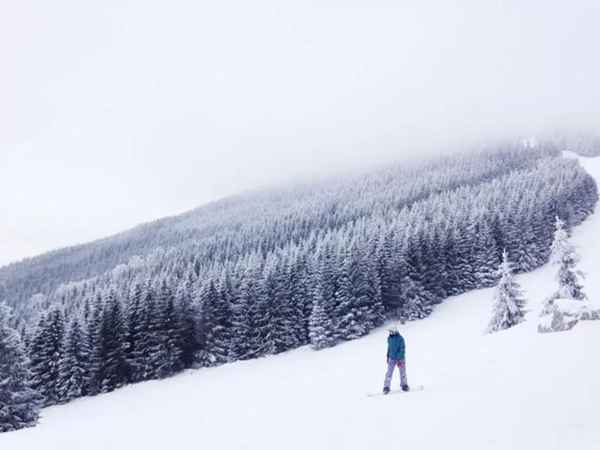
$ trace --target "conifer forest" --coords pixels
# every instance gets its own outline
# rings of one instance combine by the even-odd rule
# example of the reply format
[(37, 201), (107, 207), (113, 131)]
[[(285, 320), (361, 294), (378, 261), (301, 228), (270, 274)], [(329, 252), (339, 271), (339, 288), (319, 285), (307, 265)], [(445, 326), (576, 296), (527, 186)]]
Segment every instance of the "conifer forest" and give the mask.
[(200, 368), (269, 355), (309, 344), (317, 350), (363, 336), (389, 319), (408, 321), (426, 318), (445, 298), (496, 284), (504, 252), (516, 273), (530, 271), (549, 261), (556, 216), (561, 218), (567, 231), (592, 213), (598, 198), (596, 183), (575, 160), (563, 158), (558, 146), (549, 141), (533, 146), (507, 142), (422, 163), (398, 164), (308, 184), (251, 192), (212, 203), (182, 215), (150, 223), (110, 238), (50, 253), (0, 268), (0, 301), (10, 306), (0, 322), (0, 340), (10, 341), (16, 360), (28, 360), (31, 383), (19, 390), (31, 400), (47, 406), (116, 389), (126, 384), (167, 377), (189, 368)]

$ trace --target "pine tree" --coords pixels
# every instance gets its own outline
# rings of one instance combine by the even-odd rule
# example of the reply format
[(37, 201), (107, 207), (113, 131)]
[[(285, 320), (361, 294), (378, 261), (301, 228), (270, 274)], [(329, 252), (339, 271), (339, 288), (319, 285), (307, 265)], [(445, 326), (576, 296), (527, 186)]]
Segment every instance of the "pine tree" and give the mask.
[(89, 352), (89, 360), (88, 369), (86, 375), (86, 390), (88, 395), (97, 395), (101, 390), (101, 378), (102, 360), (101, 341), (102, 322), (104, 305), (102, 297), (98, 295), (93, 306), (93, 310), (87, 323), (87, 336)]
[(398, 318), (406, 301), (402, 294), (403, 288), (402, 284), (403, 280), (410, 277), (411, 269), (408, 261), (409, 259), (407, 255), (408, 249), (407, 243), (404, 238), (402, 241), (394, 245), (388, 243), (389, 247), (385, 249), (385, 261), (383, 269), (381, 273), (382, 285), (382, 300), (388, 317)]
[(339, 320), (335, 330), (342, 334), (338, 337), (345, 339), (355, 339), (365, 335), (373, 328), (383, 322), (383, 306), (381, 302), (381, 295), (375, 270), (371, 268), (369, 261), (361, 244), (355, 243), (351, 248), (351, 253), (345, 254), (341, 264), (341, 269), (338, 287), (338, 293), (342, 293), (338, 302), (338, 310), (340, 315), (335, 317)]
[(277, 269), (273, 266), (272, 261), (267, 261), (257, 287), (257, 298), (251, 309), (252, 327), (251, 334), (254, 348), (258, 349), (258, 354), (274, 354), (281, 351), (281, 345), (278, 334), (283, 325), (283, 319), (281, 299), (278, 292), (278, 278)]
[(60, 402), (60, 398), (57, 387), (62, 356), (62, 348), (64, 337), (64, 329), (63, 314), (58, 308), (54, 308), (46, 315), (42, 317), (30, 348), (31, 369), (33, 374), (32, 381), (32, 385), (44, 398), (44, 405), (47, 406), (56, 404)]
[(201, 367), (207, 367), (222, 364), (227, 362), (229, 357), (228, 353), (229, 349), (230, 310), (228, 306), (228, 282), (226, 276), (218, 288), (212, 280), (208, 284), (204, 285), (200, 292), (197, 331), (197, 340), (199, 349), (196, 356), (196, 360)]
[(229, 342), (230, 346), (228, 359), (232, 361), (249, 358), (257, 349), (252, 346), (251, 337), (252, 332), (250, 318), (250, 312), (253, 302), (257, 299), (256, 284), (256, 268), (253, 264), (243, 276), (235, 295), (235, 302), (232, 308), (231, 322), (232, 328), (232, 334)]
[(280, 320), (277, 302), (274, 291), (270, 291), (267, 295), (264, 295), (260, 280), (257, 281), (254, 299), (249, 303), (248, 316), (248, 350), (243, 358), (246, 359), (262, 356), (271, 353), (275, 353), (275, 342), (273, 338), (273, 330), (274, 322)]
[(294, 261), (291, 261), (288, 268), (291, 290), (290, 299), (291, 307), (294, 311), (292, 323), (293, 333), (298, 346), (304, 345), (309, 343), (308, 333), (309, 321), (312, 308), (311, 298), (309, 294), (309, 286), (311, 275), (309, 272), (308, 265), (305, 253), (303, 252), (295, 256)]
[(179, 325), (179, 334), (181, 355), (180, 357), (182, 366), (185, 368), (191, 367), (195, 360), (195, 356), (199, 349), (199, 345), (197, 339), (197, 330), (196, 328), (198, 320), (197, 313), (198, 315), (197, 306), (193, 303), (194, 279), (190, 273), (186, 278), (178, 287), (175, 297), (175, 305), (178, 317)]
[(519, 240), (519, 244), (516, 249), (516, 253), (514, 257), (515, 267), (519, 268), (519, 272), (526, 272), (531, 270), (540, 265), (537, 258), (538, 248), (537, 236), (535, 234), (533, 223), (533, 214), (529, 208), (523, 206), (518, 209), (518, 228), (520, 231)]
[(354, 297), (353, 288), (350, 276), (351, 266), (351, 255), (345, 252), (339, 257), (337, 265), (338, 269), (337, 284), (337, 288), (334, 294), (334, 299), (335, 305), (333, 309), (333, 314), (331, 318), (333, 322), (334, 337), (336, 341), (347, 339), (359, 333), (363, 330), (358, 331), (360, 318), (359, 315), (361, 311)]
[(474, 224), (469, 222), (468, 217), (461, 225), (454, 228), (453, 240), (454, 246), (454, 256), (453, 261), (456, 284), (453, 294), (455, 295), (469, 291), (478, 287), (477, 279), (475, 272), (476, 270), (473, 252), (473, 244), (476, 240), (476, 236)]
[(31, 387), (31, 373), (29, 369), (29, 362), (18, 332), (9, 326), (10, 312), (7, 306), (0, 305), (0, 433), (17, 430), (23, 428), (33, 426), (37, 423), (40, 408), (42, 403), (42, 399), (38, 392)]
[(445, 254), (444, 250), (445, 246), (445, 237), (441, 229), (441, 225), (439, 223), (431, 226), (427, 242), (425, 272), (423, 276), (423, 284), (424, 288), (431, 292), (436, 298), (437, 302), (441, 302), (447, 295), (444, 286), (444, 280), (446, 276), (445, 272), (446, 268)]
[(273, 321), (271, 325), (273, 348), (270, 354), (275, 354), (300, 346), (300, 337), (296, 331), (299, 321), (301, 324), (302, 316), (300, 310), (296, 307), (294, 295), (295, 291), (293, 284), (295, 280), (291, 270), (290, 255), (287, 255), (275, 266), (273, 275), (275, 279), (274, 290)]
[(381, 325), (385, 322), (385, 310), (382, 299), (382, 294), (381, 281), (378, 275), (376, 256), (376, 251), (377, 247), (373, 246), (368, 254), (363, 256), (363, 266), (355, 266), (354, 270), (360, 270), (360, 275), (355, 272), (354, 280), (354, 284), (356, 295), (364, 299), (367, 305), (368, 323), (369, 330), (377, 327)]
[(524, 320), (525, 310), (524, 312), (525, 303), (520, 286), (514, 278), (506, 250), (503, 253), (503, 259), (498, 270), (498, 274), (500, 279), (496, 288), (493, 308), (492, 317), (487, 328), (487, 333), (491, 333), (512, 327)]
[(143, 367), (142, 374), (142, 380), (162, 378), (163, 374), (163, 368), (165, 361), (165, 342), (163, 332), (165, 305), (163, 301), (164, 297), (159, 290), (153, 288), (149, 288), (144, 301), (144, 317), (143, 340), (140, 346), (140, 352), (139, 359)]
[(325, 300), (322, 295), (318, 286), (315, 292), (315, 296), (313, 302), (313, 306), (312, 313), (310, 317), (309, 328), (309, 336), (311, 345), (313, 349), (318, 350), (335, 345), (335, 338), (333, 337), (332, 328), (333, 326), (330, 318), (327, 313), (327, 309), (325, 305)]
[(145, 362), (144, 379), (158, 379), (166, 376), (165, 369), (167, 362), (165, 331), (165, 314), (167, 305), (167, 301), (170, 295), (168, 287), (163, 279), (158, 287), (153, 288), (149, 296), (145, 302), (146, 309), (144, 314), (146, 318), (146, 337), (143, 345), (144, 349), (142, 358)]
[(133, 288), (128, 302), (126, 311), (127, 347), (125, 351), (126, 360), (128, 368), (128, 378), (130, 382), (136, 382), (142, 380), (144, 371), (143, 350), (143, 344), (146, 330), (145, 327), (146, 323), (143, 304), (145, 297), (144, 288), (141, 283), (136, 283)]
[(404, 301), (402, 308), (399, 311), (397, 317), (403, 320), (417, 320), (422, 319), (430, 315), (432, 311), (432, 306), (435, 302), (435, 297), (425, 289), (421, 283), (413, 280), (410, 276), (405, 276), (401, 283), (401, 289), (400, 293), (401, 297)]
[(551, 257), (553, 264), (558, 265), (559, 269), (557, 275), (557, 279), (559, 286), (556, 296), (569, 299), (578, 300), (585, 300), (586, 296), (583, 291), (583, 287), (579, 282), (579, 277), (583, 277), (583, 273), (576, 268), (579, 258), (573, 246), (568, 239), (568, 234), (564, 227), (564, 223), (557, 215), (555, 223), (555, 229), (554, 240), (551, 247)]
[(58, 394), (61, 401), (66, 402), (87, 394), (86, 376), (89, 371), (90, 354), (87, 337), (79, 322), (76, 317), (71, 323), (66, 334), (63, 346), (62, 357), (59, 369), (59, 379), (57, 385)]
[(100, 333), (100, 354), (101, 366), (99, 379), (102, 392), (108, 392), (112, 391), (126, 383), (128, 370), (125, 358), (125, 340), (126, 336), (124, 322), (120, 303), (116, 296), (115, 292), (111, 290), (106, 298), (104, 308)]
[(475, 285), (480, 288), (493, 286), (497, 281), (497, 268), (500, 263), (499, 253), (496, 246), (496, 242), (493, 236), (491, 228), (483, 217), (482, 222), (477, 226), (473, 251), (475, 262)]
[(169, 289), (168, 296), (164, 301), (164, 306), (162, 334), (164, 343), (164, 363), (161, 369), (161, 377), (170, 376), (182, 370), (184, 366), (182, 359), (182, 328), (179, 314), (175, 307), (175, 298)]

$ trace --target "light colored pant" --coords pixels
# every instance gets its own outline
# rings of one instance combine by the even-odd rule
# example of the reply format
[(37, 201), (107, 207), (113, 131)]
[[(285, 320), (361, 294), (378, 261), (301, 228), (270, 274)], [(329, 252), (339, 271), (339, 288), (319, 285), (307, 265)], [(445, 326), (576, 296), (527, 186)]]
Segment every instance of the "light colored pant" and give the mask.
[(405, 360), (388, 359), (388, 365), (384, 383), (384, 388), (390, 388), (393, 375), (394, 369), (397, 366), (400, 372), (400, 376), (401, 386), (407, 385), (406, 367)]

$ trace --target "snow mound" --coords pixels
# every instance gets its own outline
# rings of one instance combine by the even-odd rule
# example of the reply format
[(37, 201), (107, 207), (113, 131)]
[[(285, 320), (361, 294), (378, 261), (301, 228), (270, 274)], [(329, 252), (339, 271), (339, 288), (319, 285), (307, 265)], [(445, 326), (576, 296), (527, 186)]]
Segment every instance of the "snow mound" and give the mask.
[(583, 317), (591, 317), (591, 312), (589, 307), (585, 301), (560, 298), (553, 300), (551, 299), (544, 308), (538, 324), (538, 331), (542, 333), (567, 331), (572, 329)]
[(542, 311), (538, 326), (538, 331), (542, 333), (553, 332), (567, 331), (573, 328), (579, 321), (586, 320), (600, 320), (600, 309), (593, 309), (591, 304), (585, 300), (576, 300), (565, 298), (549, 299)]

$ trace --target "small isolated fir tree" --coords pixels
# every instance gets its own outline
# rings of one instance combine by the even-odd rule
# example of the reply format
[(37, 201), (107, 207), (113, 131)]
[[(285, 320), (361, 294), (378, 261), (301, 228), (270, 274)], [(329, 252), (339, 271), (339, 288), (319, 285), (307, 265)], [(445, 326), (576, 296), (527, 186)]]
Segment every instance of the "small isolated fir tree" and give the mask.
[(557, 276), (557, 280), (559, 284), (558, 290), (553, 297), (558, 298), (564, 298), (576, 300), (582, 300), (586, 299), (582, 286), (579, 282), (579, 277), (583, 277), (583, 272), (576, 270), (576, 266), (579, 261), (579, 258), (573, 246), (569, 241), (569, 237), (567, 232), (564, 227), (564, 223), (557, 215), (555, 225), (554, 240), (551, 247), (551, 259), (554, 264), (559, 266), (559, 270)]
[(17, 430), (35, 425), (37, 421), (42, 401), (41, 396), (30, 386), (31, 374), (28, 368), (29, 362), (18, 332), (8, 325), (9, 315), (9, 310), (6, 306), (0, 305), (0, 433)]
[(506, 250), (503, 251), (503, 259), (498, 270), (498, 274), (500, 279), (496, 289), (492, 317), (486, 331), (491, 333), (512, 327), (524, 320), (524, 312), (525, 301), (522, 295), (522, 291), (519, 285), (514, 278)]

